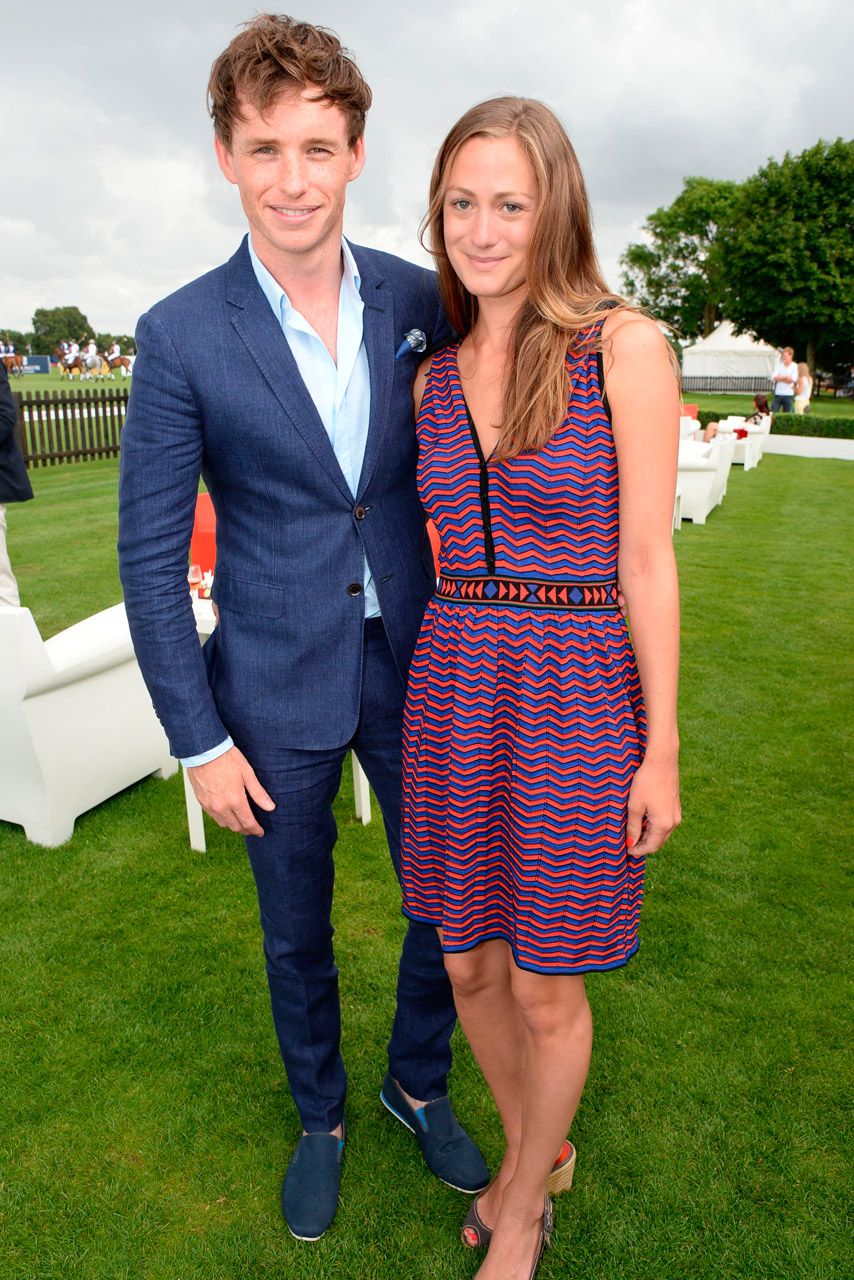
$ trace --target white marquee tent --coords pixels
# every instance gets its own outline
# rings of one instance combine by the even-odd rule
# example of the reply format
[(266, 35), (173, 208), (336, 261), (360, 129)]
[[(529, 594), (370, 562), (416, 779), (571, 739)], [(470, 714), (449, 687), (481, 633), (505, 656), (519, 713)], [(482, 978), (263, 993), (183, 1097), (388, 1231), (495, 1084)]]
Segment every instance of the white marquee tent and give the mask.
[(683, 351), (683, 378), (757, 378), (768, 377), (770, 387), (770, 377), (778, 358), (778, 353), (773, 347), (757, 341), (747, 334), (736, 335), (730, 322), (725, 320), (720, 323), (708, 337), (701, 339)]

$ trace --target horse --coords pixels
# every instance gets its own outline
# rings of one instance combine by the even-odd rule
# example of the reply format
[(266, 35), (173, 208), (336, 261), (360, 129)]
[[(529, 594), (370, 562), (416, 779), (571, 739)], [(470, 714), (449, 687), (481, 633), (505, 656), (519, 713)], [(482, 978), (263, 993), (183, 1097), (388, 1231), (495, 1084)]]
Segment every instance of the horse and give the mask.
[(94, 378), (99, 381), (110, 375), (110, 367), (104, 356), (99, 353), (94, 355), (84, 354), (83, 359), (84, 371), (82, 376), (88, 379)]
[(24, 364), (24, 357), (16, 353), (11, 354), (3, 354), (2, 361), (8, 374), (12, 376), (23, 376)]
[(119, 356), (109, 361), (109, 369), (113, 371), (121, 368), (123, 376), (130, 376), (132, 368), (132, 362), (130, 358), (126, 356)]

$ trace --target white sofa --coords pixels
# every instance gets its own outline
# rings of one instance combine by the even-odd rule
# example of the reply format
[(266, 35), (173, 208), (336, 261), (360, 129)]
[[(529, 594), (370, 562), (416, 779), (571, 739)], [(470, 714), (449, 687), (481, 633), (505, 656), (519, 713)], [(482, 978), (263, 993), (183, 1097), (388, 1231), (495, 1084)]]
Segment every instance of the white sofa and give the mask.
[(720, 421), (719, 431), (724, 434), (731, 434), (737, 426), (747, 432), (747, 438), (737, 440), (733, 460), (734, 464), (743, 465), (746, 471), (757, 465), (761, 458), (770, 432), (772, 419), (770, 415), (763, 416), (758, 423), (747, 423), (745, 417), (732, 415)]
[(132, 647), (124, 606), (118, 605), (90, 617), (44, 642), (28, 608), (0, 607), (0, 819), (22, 825), (29, 840), (52, 848), (70, 839), (77, 816), (151, 773), (165, 779), (178, 769), (143, 682)]
[(718, 435), (710, 444), (686, 439), (680, 442), (679, 451), (677, 484), (681, 494), (681, 517), (703, 525), (708, 515), (724, 498), (735, 445), (735, 437), (730, 434)]

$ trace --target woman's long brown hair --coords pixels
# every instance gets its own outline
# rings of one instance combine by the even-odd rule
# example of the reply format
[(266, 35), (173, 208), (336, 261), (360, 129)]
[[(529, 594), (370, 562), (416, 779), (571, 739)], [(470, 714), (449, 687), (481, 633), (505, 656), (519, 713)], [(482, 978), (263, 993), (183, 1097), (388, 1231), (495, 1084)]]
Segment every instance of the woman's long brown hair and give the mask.
[(602, 276), (593, 242), (589, 204), (585, 184), (575, 152), (559, 120), (549, 108), (535, 100), (504, 96), (473, 106), (452, 128), (437, 154), (431, 180), (429, 205), (420, 234), (435, 260), (442, 299), (451, 325), (461, 337), (469, 333), (477, 318), (477, 301), (462, 284), (449, 262), (444, 239), (443, 208), (450, 170), (462, 145), (473, 137), (516, 137), (526, 154), (539, 183), (539, 202), (528, 258), (528, 298), (519, 311), (512, 330), (499, 441), (493, 456), (506, 458), (543, 448), (565, 420), (570, 385), (565, 353), (578, 347), (582, 333), (600, 320), (603, 306), (634, 310), (621, 297), (609, 291)]

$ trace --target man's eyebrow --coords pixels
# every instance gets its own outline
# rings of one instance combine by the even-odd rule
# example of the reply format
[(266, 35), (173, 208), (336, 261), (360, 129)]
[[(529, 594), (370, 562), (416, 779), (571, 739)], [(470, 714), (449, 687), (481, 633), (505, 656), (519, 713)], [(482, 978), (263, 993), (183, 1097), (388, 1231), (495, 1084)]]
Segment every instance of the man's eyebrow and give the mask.
[[(272, 136), (259, 135), (245, 138), (244, 145), (248, 147), (267, 146), (277, 146), (282, 139)], [(304, 145), (309, 147), (320, 146), (333, 149), (340, 144), (340, 140), (321, 136), (304, 140)]]

